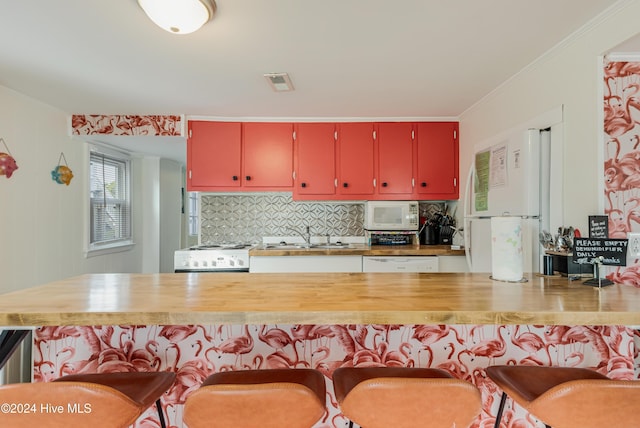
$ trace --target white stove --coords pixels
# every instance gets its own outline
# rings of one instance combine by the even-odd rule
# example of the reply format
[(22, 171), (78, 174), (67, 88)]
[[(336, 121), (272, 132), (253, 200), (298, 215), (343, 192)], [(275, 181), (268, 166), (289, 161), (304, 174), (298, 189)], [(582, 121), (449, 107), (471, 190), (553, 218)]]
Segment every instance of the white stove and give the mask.
[(253, 246), (249, 244), (212, 244), (210, 245), (201, 245), (175, 251), (174, 256), (174, 268), (175, 272), (249, 272), (249, 251)]

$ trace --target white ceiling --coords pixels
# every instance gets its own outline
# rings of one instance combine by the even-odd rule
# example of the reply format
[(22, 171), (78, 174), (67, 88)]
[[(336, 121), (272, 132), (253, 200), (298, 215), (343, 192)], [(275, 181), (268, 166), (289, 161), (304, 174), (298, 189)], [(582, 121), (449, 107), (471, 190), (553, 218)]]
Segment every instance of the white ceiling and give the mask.
[[(217, 11), (213, 20), (196, 33), (181, 36), (170, 34), (155, 26), (133, 0), (104, 1), (88, 0), (0, 0), (0, 84), (72, 113), (99, 114), (169, 114), (238, 119), (293, 118), (303, 119), (334, 118), (455, 118), (510, 77), (611, 6), (617, 0), (396, 0), (327, 0), (323, 1), (279, 0), (217, 0)], [(271, 72), (289, 72), (296, 91), (275, 94), (262, 74)], [(184, 158), (183, 145), (178, 152)]]

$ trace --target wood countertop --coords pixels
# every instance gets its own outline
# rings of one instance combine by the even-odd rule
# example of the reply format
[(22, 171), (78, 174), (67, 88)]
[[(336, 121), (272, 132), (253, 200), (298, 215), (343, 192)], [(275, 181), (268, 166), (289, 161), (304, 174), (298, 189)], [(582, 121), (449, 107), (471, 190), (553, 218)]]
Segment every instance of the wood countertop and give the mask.
[(489, 274), (442, 273), (430, 274), (397, 273), (313, 274), (181, 273), (175, 274), (88, 274), (5, 294), (0, 296), (0, 326), (159, 324), (274, 324), (279, 323), (302, 324), (484, 324), (595, 325), (607, 324), (640, 325), (640, 288), (616, 284), (599, 289), (560, 276), (546, 277), (535, 274), (529, 275), (525, 283), (510, 283), (490, 280)]
[(363, 244), (349, 244), (348, 246), (335, 248), (288, 248), (284, 249), (276, 248), (271, 248), (267, 249), (264, 245), (259, 246), (250, 250), (250, 256), (307, 256), (330, 255), (350, 255), (381, 256), (465, 256), (464, 249), (458, 250), (452, 250), (450, 245), (387, 245), (370, 246)]

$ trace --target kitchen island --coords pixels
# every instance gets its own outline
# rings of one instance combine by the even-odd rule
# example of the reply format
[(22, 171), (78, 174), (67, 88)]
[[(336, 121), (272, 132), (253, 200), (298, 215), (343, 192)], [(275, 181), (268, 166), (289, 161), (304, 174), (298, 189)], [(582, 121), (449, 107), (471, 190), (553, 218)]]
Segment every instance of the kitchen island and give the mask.
[(512, 283), (491, 280), (488, 273), (474, 273), (398, 274), (394, 273), (314, 274), (183, 273), (179, 274), (88, 274), (2, 295), (0, 301), (0, 326), (51, 326), (113, 324), (184, 324), (205, 323), (228, 324), (268, 324), (283, 323), (306, 324), (359, 324), (559, 324), (640, 325), (640, 288), (616, 284), (600, 289), (558, 276), (527, 275), (526, 282)]
[[(640, 325), (640, 289), (616, 284), (600, 290), (563, 277), (528, 275), (524, 283), (510, 283), (491, 280), (488, 274), (273, 274), (212, 273), (206, 274), (98, 274), (84, 275), (0, 296), (0, 326), (34, 328), (34, 381), (48, 381), (69, 373), (134, 370), (141, 371), (176, 371), (178, 380), (163, 400), (171, 426), (182, 427), (182, 404), (209, 373), (226, 370), (313, 367), (326, 374), (328, 392), (326, 416), (316, 427), (342, 427), (346, 421), (335, 404), (330, 380), (334, 369), (343, 366), (383, 366), (438, 367), (477, 385), (483, 394), (483, 410), (477, 424), (492, 424), (500, 392), (484, 375), (484, 367), (493, 364), (529, 364), (590, 367), (614, 378), (634, 379), (635, 331), (627, 326)], [(522, 409), (511, 409), (505, 416), (505, 421), (525, 427), (536, 426)], [(141, 417), (152, 422), (156, 416), (151, 411)]]

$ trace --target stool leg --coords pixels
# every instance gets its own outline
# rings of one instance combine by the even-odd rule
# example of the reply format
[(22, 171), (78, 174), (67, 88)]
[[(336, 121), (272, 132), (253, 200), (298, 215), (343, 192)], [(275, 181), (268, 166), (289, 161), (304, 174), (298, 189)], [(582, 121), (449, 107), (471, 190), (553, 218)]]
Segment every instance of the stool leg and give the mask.
[(506, 402), (507, 394), (503, 392), (502, 396), (501, 397), (499, 408), (494, 426), (494, 428), (499, 428), (501, 420), (504, 407)]
[(157, 400), (156, 401), (156, 407), (158, 412), (159, 418), (160, 423), (162, 428), (166, 428), (166, 423), (165, 421), (160, 399), (159, 399)]

